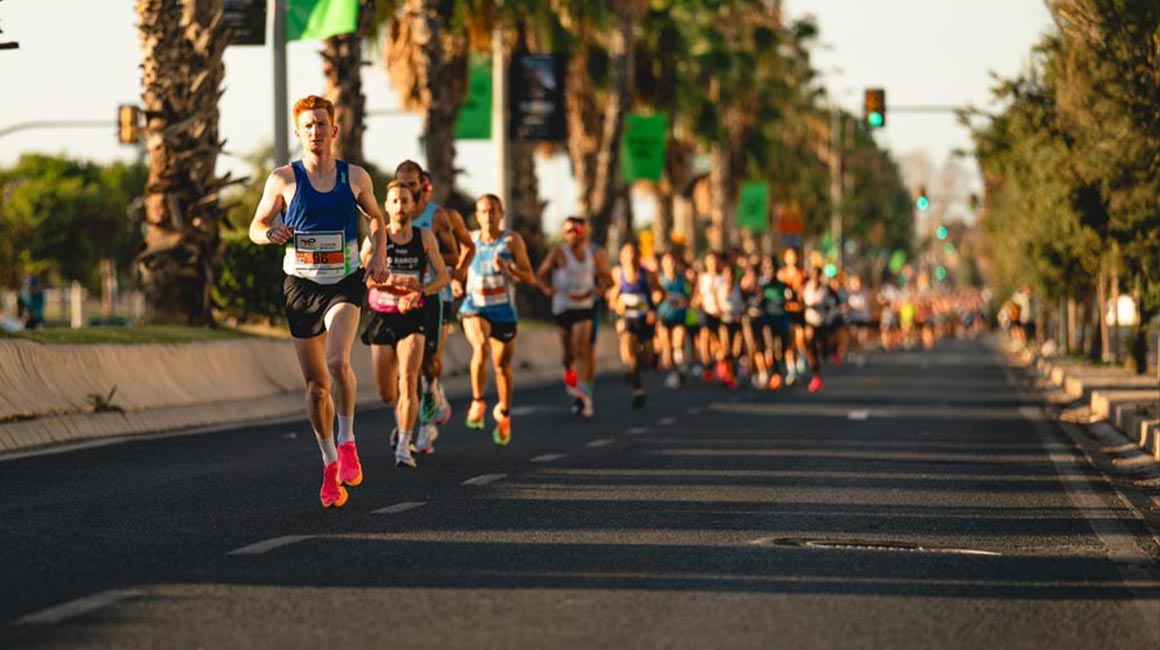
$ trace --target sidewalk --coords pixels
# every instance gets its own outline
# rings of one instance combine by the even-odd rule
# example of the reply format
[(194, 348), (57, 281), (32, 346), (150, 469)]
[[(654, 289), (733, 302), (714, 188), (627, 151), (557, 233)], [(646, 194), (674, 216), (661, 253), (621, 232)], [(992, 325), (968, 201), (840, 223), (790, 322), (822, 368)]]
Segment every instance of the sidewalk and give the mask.
[[(305, 417), (302, 381), (290, 340), (246, 339), (205, 343), (121, 345), (46, 345), (20, 340), (0, 340), (0, 446), (0, 454), (49, 445), (82, 442), (236, 424), (298, 420)], [(521, 388), (560, 380), (558, 333), (554, 327), (521, 324), (514, 364)], [(469, 396), (467, 372), (471, 350), (461, 334), (451, 335), (444, 352), (444, 385), (453, 401)], [(380, 407), (367, 347), (356, 341), (351, 360), (358, 382), (358, 408)], [(606, 333), (597, 342), (598, 368), (620, 367), (615, 336)], [(94, 408), (92, 395), (107, 396), (115, 386), (116, 391), (104, 409)], [(489, 368), (489, 395), (494, 391), (494, 372)]]
[(1088, 422), (1106, 421), (1156, 460), (1160, 462), (1160, 391), (1154, 370), (1144, 375), (1138, 375), (1125, 368), (1093, 364), (1069, 358), (1040, 358), (1034, 360), (1034, 366), (1046, 382), (1059, 388), (1066, 396), (1086, 408)]

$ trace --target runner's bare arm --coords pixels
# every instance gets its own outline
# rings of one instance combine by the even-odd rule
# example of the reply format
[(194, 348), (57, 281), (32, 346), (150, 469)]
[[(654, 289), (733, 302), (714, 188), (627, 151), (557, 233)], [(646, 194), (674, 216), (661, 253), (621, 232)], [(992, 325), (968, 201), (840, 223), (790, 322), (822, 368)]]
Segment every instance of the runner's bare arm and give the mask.
[(293, 173), (288, 165), (272, 171), (265, 184), (262, 197), (259, 202), (249, 229), (249, 236), (252, 242), (261, 245), (272, 244), (281, 245), (289, 241), (293, 234), (293, 230), (283, 225), (274, 225), (275, 219), (287, 207), (284, 195), (293, 182)]
[(448, 207), (447, 211), (453, 235), (458, 245), (458, 258), (455, 262), (455, 266), (452, 273), (452, 278), (462, 282), (466, 280), (467, 273), (475, 254), (475, 245), (462, 215), (456, 210)]
[(447, 210), (439, 207), (435, 212), (432, 218), (432, 229), (437, 239), (438, 247), (445, 264), (449, 267), (455, 265), (458, 259), (458, 245), (452, 229), (451, 219)]
[(546, 256), (537, 271), (537, 283), (543, 293), (548, 296), (554, 295), (556, 289), (551, 285), (550, 274), (560, 263), (560, 259), (562, 255), (560, 248), (556, 247)]
[(449, 282), (449, 273), (437, 246), (435, 235), (427, 229), (418, 229), (417, 232), (421, 233), (425, 250), (433, 273), (430, 281), (423, 286), (422, 291), (424, 295), (435, 295)]
[(605, 294), (605, 298), (609, 306), (615, 313), (620, 314), (621, 312), (619, 301), (620, 290), (620, 282), (618, 281), (621, 277), (622, 272), (619, 266), (613, 269), (609, 272), (610, 280), (610, 285)]
[(521, 235), (517, 233), (511, 233), (510, 248), (513, 258), (514, 264), (508, 265), (507, 269), (511, 276), (517, 280), (526, 284), (537, 284), (537, 275), (534, 271), (527, 253), (527, 249), (526, 244)]
[(368, 220), (368, 237), (372, 246), (369, 258), (365, 263), (368, 272), (369, 280), (380, 282), (386, 281), (387, 271), (385, 256), (385, 244), (386, 234), (385, 219), (374, 193), (373, 181), (368, 173), (362, 167), (355, 165), (350, 165), (351, 187), (354, 192), (357, 204)]

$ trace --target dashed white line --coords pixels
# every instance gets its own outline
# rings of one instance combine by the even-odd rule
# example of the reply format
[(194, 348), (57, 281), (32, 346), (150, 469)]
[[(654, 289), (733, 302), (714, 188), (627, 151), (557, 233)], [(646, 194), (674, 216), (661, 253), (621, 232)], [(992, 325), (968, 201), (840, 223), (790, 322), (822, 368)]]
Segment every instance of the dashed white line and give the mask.
[(566, 454), (558, 453), (551, 453), (538, 456), (531, 458), (529, 462), (536, 463), (549, 463), (566, 457)]
[(667, 417), (658, 421), (659, 426), (670, 426), (676, 424), (678, 420), (676, 417)]
[(490, 484), (501, 480), (507, 477), (507, 474), (485, 474), (467, 480), (462, 483), (462, 485), (469, 486), (481, 486)]
[(632, 427), (625, 430), (625, 433), (629, 435), (638, 435), (647, 433), (650, 429), (647, 427)]
[(699, 414), (704, 410), (700, 407), (691, 407), (687, 409), (686, 413), (690, 415), (697, 415)]
[(287, 535), (266, 540), (236, 549), (227, 553), (227, 555), (252, 555), (261, 554), (269, 551), (278, 548), (314, 538), (316, 535)]
[(427, 502), (401, 502), (399, 503), (372, 511), (372, 514), (398, 514), (419, 508), (427, 504)]
[(83, 615), (124, 600), (146, 596), (145, 592), (140, 590), (122, 589), (101, 592), (52, 607), (25, 616), (15, 621), (15, 625), (39, 625), (54, 624), (78, 616)]
[(587, 448), (597, 448), (611, 445), (615, 442), (613, 439), (603, 438), (599, 438), (601, 439), (596, 439), (589, 442), (584, 445)]
[(864, 421), (868, 419), (870, 414), (868, 410), (852, 410), (847, 414), (847, 419), (853, 421)]

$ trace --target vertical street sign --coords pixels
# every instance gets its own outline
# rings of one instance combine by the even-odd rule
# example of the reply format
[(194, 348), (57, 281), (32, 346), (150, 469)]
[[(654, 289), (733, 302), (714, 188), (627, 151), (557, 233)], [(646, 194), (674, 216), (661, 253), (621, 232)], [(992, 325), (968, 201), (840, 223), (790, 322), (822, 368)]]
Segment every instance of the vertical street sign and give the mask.
[(510, 69), (511, 121), (510, 135), (514, 140), (533, 141), (563, 142), (566, 138), (564, 99), (564, 77), (565, 65), (563, 56), (558, 54), (524, 54), (513, 55)]
[(769, 212), (769, 191), (768, 184), (763, 181), (747, 181), (740, 188), (737, 212), (737, 220), (739, 227), (755, 232), (762, 232), (766, 231)]
[(230, 45), (265, 45), (267, 0), (224, 0), (223, 18)]
[(455, 135), (457, 139), (465, 140), (470, 139), (487, 140), (492, 138), (492, 113), (493, 93), (492, 62), (489, 54), (472, 53), (469, 62), (468, 92), (462, 107), (459, 112)]
[(626, 118), (621, 155), (622, 178), (627, 182), (642, 180), (659, 181), (664, 171), (665, 149), (669, 121), (665, 115), (628, 114)]

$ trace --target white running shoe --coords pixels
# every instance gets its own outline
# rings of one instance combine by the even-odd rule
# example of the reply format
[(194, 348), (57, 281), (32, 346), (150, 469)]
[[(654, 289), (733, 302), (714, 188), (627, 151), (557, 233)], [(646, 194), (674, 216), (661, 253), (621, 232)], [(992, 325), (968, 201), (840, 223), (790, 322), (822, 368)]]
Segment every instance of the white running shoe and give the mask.
[(417, 464), (412, 455), (410, 447), (411, 442), (409, 433), (405, 435), (399, 434), (395, 448), (395, 455), (396, 467), (400, 467), (416, 468)]
[[(441, 382), (436, 382), (437, 411), (434, 423), (440, 426), (446, 424), (452, 416), (452, 409), (443, 386)], [(438, 435), (436, 430), (435, 437)], [(433, 436), (432, 441), (435, 441)]]
[(586, 394), (582, 394), (581, 399), (583, 403), (580, 415), (585, 418), (592, 418), (595, 412), (594, 403), (594, 398), (591, 396)]
[(664, 383), (666, 388), (674, 390), (679, 388), (681, 384), (681, 380), (680, 375), (675, 371), (673, 371), (668, 374)]
[(418, 430), (413, 448), (414, 453), (429, 454), (434, 453), (433, 441), (438, 437), (438, 430), (434, 424), (430, 423), (419, 426)]

